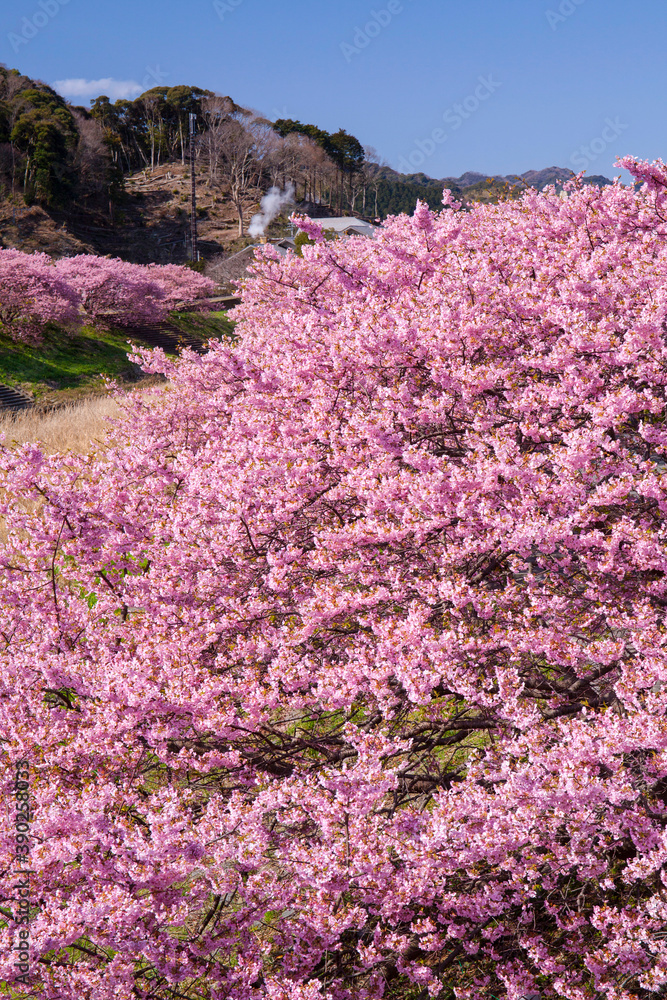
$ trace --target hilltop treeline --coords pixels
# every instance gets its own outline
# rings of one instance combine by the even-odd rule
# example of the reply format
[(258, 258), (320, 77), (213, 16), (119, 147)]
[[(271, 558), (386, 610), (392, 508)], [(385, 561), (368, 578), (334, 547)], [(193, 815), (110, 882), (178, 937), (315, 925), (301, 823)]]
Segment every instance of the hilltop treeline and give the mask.
[(197, 158), (206, 171), (208, 184), (221, 189), (237, 206), (241, 230), (243, 226), (243, 202), (252, 190), (273, 183), (294, 184), (298, 200), (335, 206), (338, 211), (360, 211), (362, 184), (358, 183), (366, 163), (363, 145), (343, 128), (332, 134), (311, 125), (285, 120), (274, 123), (226, 98), (195, 86), (154, 87), (133, 100), (112, 100), (102, 94), (87, 108), (72, 106), (45, 83), (33, 80), (16, 70), (0, 66), (0, 181), (5, 195), (22, 198), (27, 204), (36, 202), (48, 208), (66, 208), (82, 201), (121, 199), (124, 176), (136, 170), (187, 158), (189, 138), (189, 113), (197, 115)]
[[(35, 81), (15, 70), (0, 66), (0, 186), (4, 194), (49, 208), (96, 207), (113, 214), (113, 204), (123, 199), (123, 177), (138, 170), (187, 159), (189, 144), (189, 114), (197, 115), (196, 149), (199, 168), (205, 170), (206, 184), (235, 205), (239, 221), (239, 234), (244, 234), (246, 204), (269, 185), (294, 186), (296, 200), (308, 211), (330, 211), (373, 218), (413, 211), (419, 198), (435, 209), (441, 205), (443, 184), (424, 175), (402, 175), (381, 164), (374, 150), (343, 129), (333, 132), (292, 119), (269, 120), (232, 99), (195, 86), (154, 87), (133, 100), (112, 100), (101, 94), (86, 108), (71, 105), (45, 83)], [(456, 197), (465, 202), (510, 197), (519, 189), (493, 181), (459, 187), (450, 183)]]
[(294, 185), (297, 200), (313, 206), (329, 206), (337, 212), (377, 216), (413, 210), (419, 196), (435, 207), (443, 195), (437, 183), (428, 188), (383, 177), (373, 151), (344, 129), (331, 133), (315, 125), (284, 118), (273, 122), (225, 97), (195, 86), (154, 87), (133, 100), (112, 100), (102, 94), (88, 108), (72, 106), (46, 84), (22, 75), (18, 70), (0, 67), (0, 183), (5, 193), (48, 208), (67, 208), (82, 202), (111, 204), (122, 198), (123, 178), (136, 170), (187, 159), (190, 112), (197, 115), (197, 155), (207, 174), (207, 184), (217, 187), (235, 203), (243, 230), (243, 203), (251, 190), (273, 184)]
[(107, 95), (98, 96), (91, 104), (90, 115), (103, 129), (106, 144), (115, 165), (125, 174), (146, 166), (154, 166), (162, 162), (180, 159), (184, 162), (188, 145), (189, 113), (202, 116), (202, 100), (214, 97), (212, 92), (196, 87), (180, 85), (172, 87), (154, 87), (133, 100), (120, 99), (112, 103)]

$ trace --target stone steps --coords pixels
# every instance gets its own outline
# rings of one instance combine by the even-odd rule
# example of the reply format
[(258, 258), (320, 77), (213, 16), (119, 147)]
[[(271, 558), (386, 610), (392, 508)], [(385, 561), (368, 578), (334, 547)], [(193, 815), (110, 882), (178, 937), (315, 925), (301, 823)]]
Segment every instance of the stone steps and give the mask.
[(151, 325), (146, 324), (126, 329), (129, 336), (150, 346), (162, 348), (166, 352), (174, 353), (185, 348), (189, 348), (200, 354), (206, 353), (206, 342), (200, 337), (182, 331), (176, 327), (169, 324), (157, 324)]
[(0, 409), (7, 409), (16, 411), (28, 408), (33, 406), (33, 400), (28, 394), (20, 390), (6, 385), (0, 384)]

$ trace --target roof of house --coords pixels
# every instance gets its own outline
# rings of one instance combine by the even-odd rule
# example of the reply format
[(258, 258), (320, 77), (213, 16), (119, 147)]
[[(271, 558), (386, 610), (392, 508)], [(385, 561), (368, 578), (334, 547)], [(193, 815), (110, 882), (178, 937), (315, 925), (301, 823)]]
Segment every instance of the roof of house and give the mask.
[(361, 219), (353, 217), (341, 217), (337, 218), (313, 218), (312, 221), (316, 222), (325, 230), (329, 229), (344, 234), (371, 236), (374, 234), (377, 227)]

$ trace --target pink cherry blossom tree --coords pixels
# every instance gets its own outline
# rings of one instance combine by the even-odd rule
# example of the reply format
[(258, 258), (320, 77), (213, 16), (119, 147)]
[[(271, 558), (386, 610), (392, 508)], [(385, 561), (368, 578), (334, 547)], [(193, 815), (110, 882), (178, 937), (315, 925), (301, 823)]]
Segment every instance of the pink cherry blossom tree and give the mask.
[(87, 320), (94, 323), (115, 326), (123, 326), (157, 322), (163, 319), (167, 311), (164, 285), (153, 278), (147, 267), (120, 260), (83, 254), (59, 260), (55, 265), (58, 272), (78, 294), (83, 312)]
[[(34, 446), (0, 453), (3, 519), (0, 720), (7, 799), (14, 791), (16, 760), (29, 764), (30, 830), (20, 845), (8, 810), (0, 822), (3, 862), (0, 978), (17, 994), (53, 999), (167, 998), (342, 1000), (430, 996), (636, 1000), (662, 994), (667, 980), (667, 674), (666, 583), (667, 166), (623, 160), (644, 188), (578, 186), (461, 212), (445, 195), (445, 210), (389, 219), (374, 240), (324, 241), (313, 222), (299, 223), (315, 242), (299, 257), (262, 249), (238, 311), (240, 343), (169, 361), (160, 351), (141, 353), (145, 368), (169, 376), (164, 392), (133, 399), (98, 458), (45, 456)], [(12, 956), (21, 929), (18, 869), (29, 868), (31, 986), (19, 980)]]
[(176, 265), (137, 265), (125, 261), (83, 254), (53, 262), (47, 254), (28, 254), (14, 250), (0, 250), (0, 328), (13, 339), (39, 342), (44, 325), (51, 323), (66, 327), (80, 324), (84, 319), (97, 324), (131, 326), (164, 321), (172, 309), (195, 306), (210, 296), (215, 286), (211, 280), (187, 268)]
[(171, 309), (196, 306), (213, 294), (215, 287), (215, 281), (186, 267), (172, 264), (165, 265), (151, 264), (146, 269), (151, 278), (163, 288), (165, 295), (163, 303), (166, 308)]
[(85, 316), (92, 322), (118, 326), (130, 326), (164, 321), (171, 310), (177, 307), (190, 306), (210, 295), (214, 288), (214, 282), (190, 269), (176, 265), (139, 265), (117, 259), (111, 259), (89, 255), (78, 255), (57, 261), (56, 267), (59, 273), (79, 295)]
[(76, 322), (78, 318), (78, 296), (54, 267), (50, 257), (42, 253), (28, 254), (10, 249), (0, 249), (0, 331), (15, 341), (39, 343), (44, 325), (51, 323), (67, 326)]

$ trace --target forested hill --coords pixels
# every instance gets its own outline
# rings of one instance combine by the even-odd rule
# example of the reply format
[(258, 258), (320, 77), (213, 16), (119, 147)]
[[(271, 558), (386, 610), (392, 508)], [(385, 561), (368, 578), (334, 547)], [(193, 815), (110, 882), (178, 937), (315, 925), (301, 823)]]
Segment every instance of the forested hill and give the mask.
[[(184, 197), (179, 190), (179, 204), (169, 202), (170, 190), (140, 211), (129, 178), (144, 170), (149, 178), (173, 163), (186, 171), (189, 113), (197, 115), (196, 147), (198, 172), (209, 196), (209, 212), (233, 212), (240, 236), (262, 192), (272, 185), (294, 186), (296, 204), (316, 214), (349, 214), (372, 218), (413, 211), (418, 197), (439, 208), (445, 185), (464, 203), (512, 197), (528, 185), (561, 184), (574, 173), (559, 167), (500, 178), (471, 173), (455, 178), (434, 179), (422, 173), (406, 175), (380, 163), (375, 152), (342, 128), (333, 134), (314, 125), (288, 119), (272, 121), (228, 98), (195, 86), (155, 87), (133, 100), (112, 101), (102, 94), (88, 108), (72, 106), (48, 85), (21, 74), (18, 70), (0, 66), (0, 236), (9, 245), (23, 244), (25, 237), (16, 227), (16, 216), (32, 205), (52, 221), (62, 236), (57, 247), (50, 248), (48, 236), (32, 247), (66, 253), (80, 248), (87, 232), (93, 245), (133, 259), (136, 237), (127, 220), (136, 220), (151, 233), (153, 207), (160, 208), (160, 224), (170, 224), (171, 260), (186, 255)], [(610, 183), (606, 178), (589, 178), (596, 183)]]

